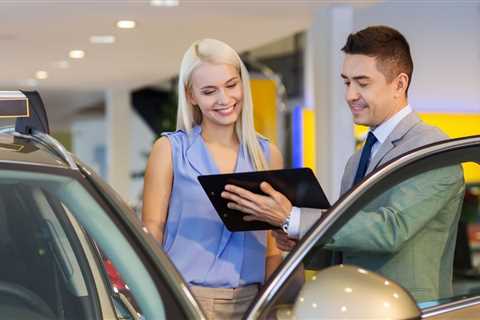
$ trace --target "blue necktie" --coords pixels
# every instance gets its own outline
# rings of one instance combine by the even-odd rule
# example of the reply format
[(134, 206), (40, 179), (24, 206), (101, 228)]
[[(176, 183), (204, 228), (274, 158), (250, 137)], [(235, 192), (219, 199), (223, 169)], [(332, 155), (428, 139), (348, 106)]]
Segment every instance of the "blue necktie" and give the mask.
[(368, 132), (367, 138), (362, 150), (361, 156), (358, 167), (353, 184), (354, 185), (356, 185), (359, 181), (363, 179), (367, 170), (371, 154), (371, 152), (373, 145), (377, 142), (377, 138), (375, 136), (372, 132)]

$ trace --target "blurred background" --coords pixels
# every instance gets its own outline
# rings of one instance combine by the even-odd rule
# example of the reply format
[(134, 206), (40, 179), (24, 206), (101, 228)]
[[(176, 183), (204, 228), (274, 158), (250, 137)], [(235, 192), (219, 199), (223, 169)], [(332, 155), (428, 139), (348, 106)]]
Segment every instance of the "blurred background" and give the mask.
[[(414, 72), (409, 94), (410, 105), (428, 122), (439, 126), (452, 137), (480, 134), (480, 1), (304, 1), (260, 0), (256, 1), (148, 0), (123, 1), (119, 0), (51, 0), (0, 1), (0, 90), (38, 90), (44, 98), (53, 135), (104, 178), (138, 211), (141, 207), (143, 173), (151, 146), (161, 132), (175, 130), (177, 73), (183, 53), (193, 41), (207, 37), (219, 39), (228, 43), (240, 53), (252, 75), (256, 129), (280, 146), (288, 167), (312, 167), (332, 202), (338, 199), (340, 179), (345, 164), (355, 147), (363, 141), (367, 128), (355, 127), (343, 97), (344, 85), (339, 75), (343, 56), (340, 51), (349, 33), (371, 25), (386, 24), (401, 31), (410, 43), (414, 62)], [(477, 164), (465, 167), (468, 186), (468, 209), (465, 217), (469, 224), (469, 243), (480, 250), (479, 198), (480, 194), (480, 171)]]

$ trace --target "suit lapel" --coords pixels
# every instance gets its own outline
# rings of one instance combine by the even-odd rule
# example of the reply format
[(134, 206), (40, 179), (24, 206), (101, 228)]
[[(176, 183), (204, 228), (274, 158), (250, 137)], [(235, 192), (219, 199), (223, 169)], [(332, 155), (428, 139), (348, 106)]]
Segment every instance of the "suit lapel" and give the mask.
[(361, 150), (363, 149), (359, 149), (352, 155), (351, 159), (347, 164), (345, 168), (344, 174), (344, 178), (342, 182), (341, 189), (341, 194), (345, 193), (346, 191), (352, 187), (355, 175), (358, 168), (359, 163), (361, 155)]
[(403, 119), (398, 124), (380, 147), (378, 151), (370, 162), (367, 170), (367, 174), (374, 170), (379, 164), (383, 163), (382, 161), (389, 153), (398, 143), (398, 141), (402, 139), (409, 130), (421, 121), (415, 113), (413, 111)]

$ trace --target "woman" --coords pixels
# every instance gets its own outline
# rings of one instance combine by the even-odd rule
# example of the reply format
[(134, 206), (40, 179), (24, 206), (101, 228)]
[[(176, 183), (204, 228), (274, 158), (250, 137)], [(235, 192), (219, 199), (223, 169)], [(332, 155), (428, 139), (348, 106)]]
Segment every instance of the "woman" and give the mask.
[(222, 41), (206, 39), (194, 42), (184, 55), (181, 65), (178, 86), (178, 101), (177, 132), (165, 133), (154, 145), (147, 166), (144, 185), (144, 203), (142, 219), (146, 226), (163, 247), (187, 282), (209, 318), (224, 319), (240, 318), (255, 297), (259, 287), (281, 262), (281, 255), (270, 233), (265, 231), (231, 232), (224, 226), (197, 180), (197, 175), (238, 172), (282, 168), (283, 161), (278, 148), (256, 133), (253, 122), (253, 110), (249, 75), (237, 53)]

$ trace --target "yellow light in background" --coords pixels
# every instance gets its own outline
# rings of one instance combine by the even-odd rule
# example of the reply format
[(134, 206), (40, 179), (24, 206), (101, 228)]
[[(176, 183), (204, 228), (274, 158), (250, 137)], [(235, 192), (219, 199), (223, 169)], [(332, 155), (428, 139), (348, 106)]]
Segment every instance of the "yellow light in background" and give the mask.
[[(439, 127), (441, 129), (451, 138), (456, 138), (475, 135), (480, 135), (480, 114), (462, 114), (448, 113), (450, 114), (442, 113), (420, 113), (419, 115), (422, 120), (428, 124)], [(465, 179), (467, 183), (480, 183), (480, 169), (479, 165), (472, 163), (463, 164)], [(354, 129), (355, 138), (357, 142), (362, 142), (364, 139), (368, 131), (368, 127), (356, 125)], [(358, 143), (359, 147), (361, 147), (361, 143)]]
[(255, 129), (262, 135), (270, 139), (273, 143), (278, 145), (277, 122), (277, 100), (276, 85), (273, 80), (265, 79), (251, 79), (252, 98), (254, 107), (254, 119)]
[(316, 143), (315, 120), (315, 114), (314, 109), (304, 108), (303, 110), (303, 166), (310, 168), (316, 173)]
[[(456, 138), (475, 135), (480, 135), (480, 114), (452, 114), (430, 113), (423, 114), (420, 114), (421, 119), (427, 123), (439, 127), (451, 138)], [(480, 166), (475, 163), (463, 163), (465, 181), (468, 183), (480, 183)]]

